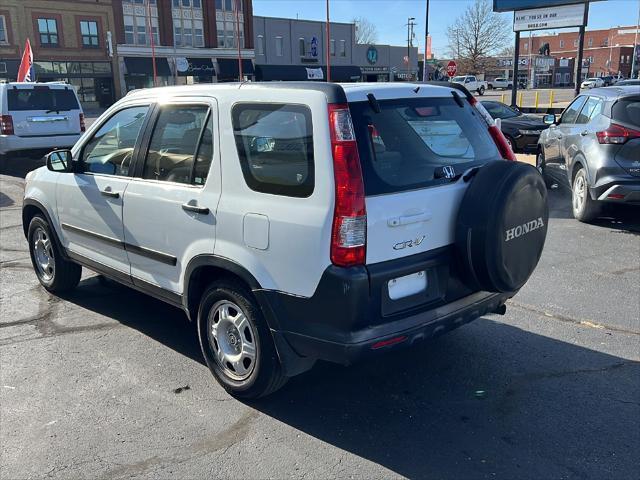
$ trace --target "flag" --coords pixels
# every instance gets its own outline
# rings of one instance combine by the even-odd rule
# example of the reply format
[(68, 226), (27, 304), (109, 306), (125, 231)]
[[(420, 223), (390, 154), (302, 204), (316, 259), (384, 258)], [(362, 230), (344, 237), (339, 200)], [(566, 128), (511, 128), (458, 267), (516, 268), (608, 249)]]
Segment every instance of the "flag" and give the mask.
[(33, 55), (29, 40), (30, 39), (26, 39), (25, 47), (20, 66), (18, 71), (17, 82), (35, 82), (35, 76), (33, 66)]

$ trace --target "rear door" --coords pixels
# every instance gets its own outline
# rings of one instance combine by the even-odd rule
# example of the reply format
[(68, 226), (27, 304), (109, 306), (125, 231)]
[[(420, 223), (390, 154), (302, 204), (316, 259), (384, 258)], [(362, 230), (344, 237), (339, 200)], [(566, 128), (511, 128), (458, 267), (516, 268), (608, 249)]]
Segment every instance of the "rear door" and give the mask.
[(365, 186), (367, 217), (367, 265), (404, 257), (450, 245), (454, 242), (454, 231), (458, 208), (467, 186), (459, 177), (468, 169), (501, 158), (497, 148), (488, 132), (488, 127), (477, 112), (466, 100), (457, 103), (449, 90), (443, 90), (442, 97), (405, 98), (379, 101), (380, 112), (376, 113), (369, 102), (352, 102), (350, 107), (357, 139)]
[(587, 96), (583, 95), (576, 98), (564, 111), (557, 125), (551, 125), (548, 130), (544, 144), (544, 148), (546, 168), (548, 173), (553, 176), (560, 176), (561, 181), (566, 177), (566, 166), (563, 153), (566, 149), (564, 145), (566, 137), (575, 126), (576, 119), (579, 113), (587, 99)]
[(12, 116), (15, 135), (21, 137), (34, 137), (68, 135), (77, 135), (81, 133), (80, 115), (81, 111), (74, 89), (68, 85), (25, 84), (24, 86), (18, 85), (7, 89), (7, 100), (8, 114)]
[(189, 260), (199, 254), (210, 254), (214, 251), (216, 227), (216, 211), (220, 193), (219, 151), (217, 137), (217, 106), (214, 99), (184, 99), (160, 104), (151, 123), (135, 168), (135, 174), (124, 195), (124, 238), (130, 262), (132, 281), (142, 287), (157, 287), (176, 294), (182, 293), (182, 276)]

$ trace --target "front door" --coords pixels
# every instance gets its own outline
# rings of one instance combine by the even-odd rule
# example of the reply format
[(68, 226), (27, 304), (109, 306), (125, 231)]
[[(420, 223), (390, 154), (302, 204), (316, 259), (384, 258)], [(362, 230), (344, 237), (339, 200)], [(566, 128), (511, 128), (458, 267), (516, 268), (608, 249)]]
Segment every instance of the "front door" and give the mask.
[(130, 261), (133, 281), (141, 287), (156, 287), (178, 294), (182, 293), (183, 274), (190, 259), (199, 254), (213, 254), (215, 240), (216, 210), (220, 193), (220, 173), (217, 142), (217, 110), (215, 100), (204, 101), (200, 98), (192, 101), (187, 99), (166, 103), (159, 107), (155, 116), (148, 144), (137, 158), (135, 177), (128, 186), (124, 200), (124, 236)]
[(60, 175), (56, 191), (58, 214), (62, 229), (62, 239), (66, 248), (71, 252), (116, 271), (112, 274), (129, 276), (129, 263), (124, 244), (123, 221), (123, 198), (130, 180), (128, 176), (130, 164), (138, 136), (149, 110), (147, 104), (122, 109), (106, 120), (77, 154), (77, 173)]

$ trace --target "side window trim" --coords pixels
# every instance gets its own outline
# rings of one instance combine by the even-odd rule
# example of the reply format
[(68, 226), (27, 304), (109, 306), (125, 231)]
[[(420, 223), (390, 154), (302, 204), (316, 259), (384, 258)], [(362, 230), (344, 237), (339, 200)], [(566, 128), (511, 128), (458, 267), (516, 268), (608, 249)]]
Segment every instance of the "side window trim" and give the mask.
[[(84, 172), (84, 155), (86, 146), (91, 142), (99, 130), (110, 120), (116, 115), (125, 110), (130, 108), (141, 107), (145, 106), (149, 108), (145, 119), (136, 140), (131, 160), (131, 165), (129, 169), (128, 175), (124, 176), (120, 175), (116, 177), (132, 177), (137, 161), (138, 149), (140, 144), (140, 140), (144, 135), (149, 121), (154, 111), (155, 104), (153, 102), (146, 101), (138, 103), (139, 102), (124, 105), (113, 112), (96, 126), (92, 134), (82, 145), (78, 153), (76, 161), (78, 166), (82, 167), (82, 171), (77, 172), (81, 174), (94, 175), (106, 175), (106, 174), (95, 172)], [(107, 175), (113, 177), (115, 175)]]
[[(197, 185), (192, 183), (194, 174), (197, 155), (201, 145), (203, 134), (206, 129), (207, 123), (212, 114), (212, 103), (204, 101), (193, 101), (186, 99), (175, 99), (161, 105), (155, 103), (153, 110), (149, 115), (149, 120), (144, 126), (145, 131), (137, 145), (138, 151), (134, 151), (135, 164), (130, 171), (130, 175), (138, 180), (152, 182), (169, 183), (189, 187), (196, 187), (201, 188), (205, 185)], [(197, 147), (194, 153), (192, 166), (190, 175), (191, 183), (181, 183), (164, 180), (144, 179), (144, 172), (145, 164), (148, 155), (152, 137), (158, 121), (164, 107), (172, 107), (175, 106), (186, 106), (207, 107), (207, 114), (199, 135)]]
[[(199, 135), (198, 140), (197, 146), (194, 152), (193, 160), (189, 180), (189, 185), (201, 187), (204, 187), (204, 184), (200, 185), (195, 183), (195, 175), (198, 157), (199, 154), (202, 147), (203, 138), (213, 114), (211, 107), (209, 106), (208, 110), (206, 115)], [(213, 157), (213, 148), (211, 153)], [(213, 162), (213, 158), (211, 159)]]

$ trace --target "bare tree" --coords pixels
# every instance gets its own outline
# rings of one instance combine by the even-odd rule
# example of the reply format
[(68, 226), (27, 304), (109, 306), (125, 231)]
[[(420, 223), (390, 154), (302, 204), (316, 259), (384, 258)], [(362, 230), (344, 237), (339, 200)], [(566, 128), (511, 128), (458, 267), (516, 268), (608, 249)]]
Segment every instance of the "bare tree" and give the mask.
[(356, 43), (361, 44), (372, 44), (377, 42), (378, 36), (377, 27), (367, 19), (363, 17), (358, 17), (351, 20), (356, 26), (355, 34), (356, 38)]
[(464, 67), (465, 73), (480, 73), (484, 70), (488, 57), (501, 51), (508, 45), (511, 38), (511, 28), (508, 20), (493, 12), (490, 0), (476, 0), (473, 4), (468, 6), (464, 12), (447, 29), (449, 53), (461, 63)]

